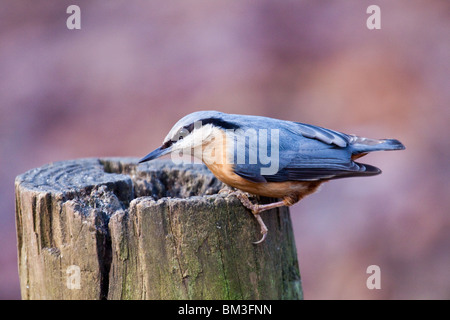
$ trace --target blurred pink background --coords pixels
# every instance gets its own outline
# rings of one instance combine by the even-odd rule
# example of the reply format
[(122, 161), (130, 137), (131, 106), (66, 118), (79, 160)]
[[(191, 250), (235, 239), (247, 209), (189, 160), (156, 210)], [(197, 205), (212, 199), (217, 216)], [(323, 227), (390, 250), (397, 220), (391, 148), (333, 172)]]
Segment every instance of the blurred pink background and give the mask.
[[(26, 171), (53, 161), (86, 157), (125, 156), (142, 157), (158, 145), (176, 120), (190, 112), (211, 109), (232, 113), (254, 114), (309, 123), (374, 138), (397, 138), (407, 146), (406, 151), (374, 153), (361, 160), (381, 168), (384, 174), (374, 177), (337, 180), (324, 185), (320, 191), (291, 208), (305, 299), (450, 299), (450, 286), (449, 113), (450, 101), (450, 3), (446, 1), (305, 1), (248, 0), (234, 1), (62, 1), (44, 2), (18, 0), (2, 3), (0, 14), (0, 299), (19, 299), (14, 204), (14, 177)], [(66, 9), (71, 3), (81, 6), (81, 30), (68, 30)], [(368, 30), (366, 9), (372, 3), (381, 7), (381, 30)], [(381, 290), (369, 290), (366, 286), (368, 265), (378, 265), (381, 269)]]

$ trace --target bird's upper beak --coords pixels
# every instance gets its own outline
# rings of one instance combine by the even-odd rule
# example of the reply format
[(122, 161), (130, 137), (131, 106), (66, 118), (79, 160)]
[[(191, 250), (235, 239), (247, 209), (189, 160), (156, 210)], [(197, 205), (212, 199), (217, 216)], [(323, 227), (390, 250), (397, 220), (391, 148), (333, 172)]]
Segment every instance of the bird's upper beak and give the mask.
[(172, 148), (170, 147), (165, 148), (162, 146), (154, 150), (148, 154), (140, 160), (139, 159), (139, 163), (141, 163), (155, 159), (164, 155), (170, 152)]

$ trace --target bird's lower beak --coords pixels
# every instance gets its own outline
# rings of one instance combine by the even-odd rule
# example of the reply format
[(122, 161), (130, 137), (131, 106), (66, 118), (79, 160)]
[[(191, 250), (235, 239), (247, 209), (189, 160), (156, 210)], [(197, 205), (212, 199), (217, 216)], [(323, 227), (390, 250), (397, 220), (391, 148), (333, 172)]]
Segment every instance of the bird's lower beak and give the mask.
[(164, 148), (161, 146), (150, 153), (144, 157), (140, 160), (139, 159), (139, 163), (141, 163), (155, 159), (160, 157), (170, 152), (172, 147)]

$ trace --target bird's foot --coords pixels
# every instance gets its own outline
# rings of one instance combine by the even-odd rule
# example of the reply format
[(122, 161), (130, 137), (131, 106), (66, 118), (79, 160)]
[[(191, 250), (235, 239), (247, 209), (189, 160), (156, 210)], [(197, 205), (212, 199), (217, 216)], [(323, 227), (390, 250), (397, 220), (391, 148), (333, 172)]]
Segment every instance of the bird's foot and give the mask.
[(259, 213), (259, 208), (258, 204), (255, 204), (251, 202), (249, 198), (250, 196), (249, 194), (241, 191), (236, 191), (230, 194), (231, 195), (235, 195), (241, 202), (245, 207), (252, 211), (252, 213), (256, 214)]
[(233, 188), (227, 185), (226, 185), (218, 191), (218, 194), (222, 195), (226, 197), (230, 195), (231, 195), (237, 191)]
[(237, 191), (232, 193), (232, 195), (234, 195), (240, 200), (242, 204), (252, 212), (260, 226), (261, 230), (262, 238), (258, 241), (252, 243), (257, 244), (259, 244), (263, 242), (266, 238), (267, 237), (268, 229), (260, 216), (260, 212), (265, 210), (261, 210), (262, 206), (253, 203), (249, 200), (249, 196), (248, 194), (241, 191)]

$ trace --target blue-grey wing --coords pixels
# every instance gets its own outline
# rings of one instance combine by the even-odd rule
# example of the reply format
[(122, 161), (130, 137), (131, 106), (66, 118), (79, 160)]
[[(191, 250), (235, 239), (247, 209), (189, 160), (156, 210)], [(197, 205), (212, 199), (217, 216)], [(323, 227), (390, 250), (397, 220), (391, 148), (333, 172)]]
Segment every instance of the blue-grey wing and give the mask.
[[(271, 167), (266, 163), (257, 162), (253, 164), (248, 162), (242, 163), (236, 163), (234, 166), (234, 172), (245, 179), (255, 182), (312, 181), (333, 179), (353, 176), (372, 175), (380, 173), (379, 169), (368, 165), (357, 163), (351, 160), (351, 151), (349, 147), (349, 142), (350, 136), (342, 133), (327, 129), (305, 124), (289, 122), (289, 125), (279, 126), (279, 151), (278, 158), (272, 157), (270, 165), (276, 164), (278, 170), (270, 174), (266, 174), (261, 169)], [(255, 150), (247, 147), (246, 152), (255, 154)]]

